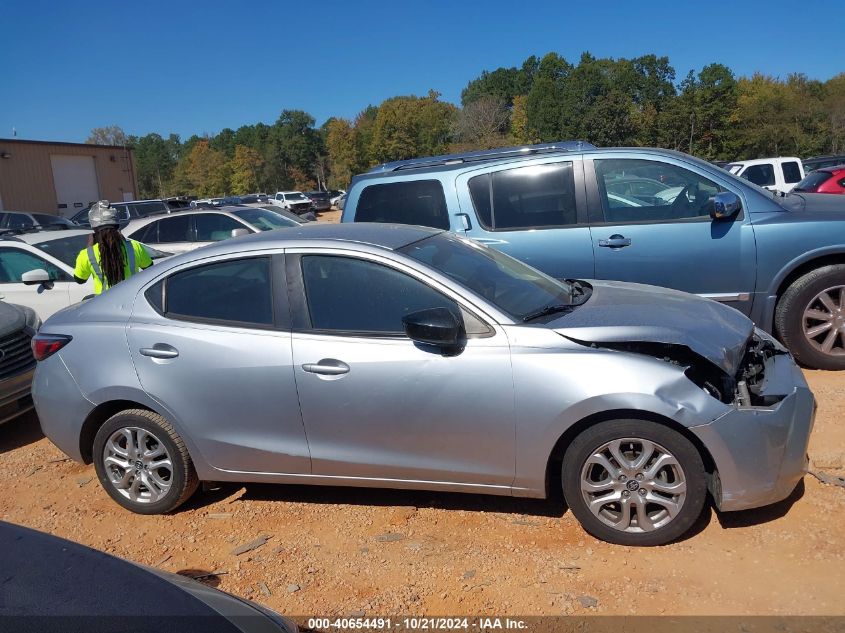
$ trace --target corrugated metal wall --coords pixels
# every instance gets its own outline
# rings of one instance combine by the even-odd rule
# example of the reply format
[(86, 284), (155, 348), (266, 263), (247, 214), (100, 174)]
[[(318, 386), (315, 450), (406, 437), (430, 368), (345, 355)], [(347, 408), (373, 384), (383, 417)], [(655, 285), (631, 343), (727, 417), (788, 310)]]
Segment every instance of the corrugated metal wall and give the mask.
[(50, 157), (54, 154), (92, 156), (94, 160), (99, 188), (99, 198), (116, 202), (124, 200), (124, 192), (132, 199), (137, 199), (136, 181), (131, 151), (120, 147), (58, 143), (47, 143), (6, 139), (0, 139), (0, 199), (4, 210), (54, 213), (59, 214)]

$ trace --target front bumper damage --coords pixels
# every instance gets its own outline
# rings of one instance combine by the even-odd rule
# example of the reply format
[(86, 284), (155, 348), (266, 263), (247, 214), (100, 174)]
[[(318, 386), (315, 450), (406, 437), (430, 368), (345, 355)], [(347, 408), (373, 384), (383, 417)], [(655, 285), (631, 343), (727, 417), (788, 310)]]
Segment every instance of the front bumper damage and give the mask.
[(780, 501), (788, 497), (802, 478), (807, 467), (807, 448), (816, 410), (815, 400), (799, 368), (787, 353), (770, 356), (766, 361), (764, 378), (758, 386), (756, 400), (766, 404), (751, 406), (737, 403), (726, 413), (709, 423), (690, 427), (690, 431), (694, 433), (708, 449), (715, 464), (715, 471), (709, 481), (710, 491), (719, 510), (734, 511), (759, 507)]

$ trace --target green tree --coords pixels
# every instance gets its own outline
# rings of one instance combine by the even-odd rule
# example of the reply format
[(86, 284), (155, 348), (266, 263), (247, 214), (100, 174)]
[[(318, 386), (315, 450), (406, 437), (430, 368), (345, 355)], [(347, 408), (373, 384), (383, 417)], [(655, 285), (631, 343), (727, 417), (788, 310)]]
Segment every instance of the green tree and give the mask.
[(175, 184), (181, 194), (187, 194), (191, 193), (201, 197), (220, 196), (229, 193), (229, 170), (225, 156), (221, 151), (210, 148), (208, 140), (199, 140), (194, 143), (190, 152), (183, 157), (176, 169)]
[(405, 96), (388, 99), (380, 105), (374, 122), (370, 148), (370, 154), (377, 162), (383, 162), (442, 153), (447, 150), (452, 124), (457, 112), (454, 105), (439, 101), (439, 94), (430, 90), (428, 97)]
[(351, 122), (345, 119), (333, 118), (326, 125), (326, 144), (329, 160), (330, 177), (328, 181), (331, 188), (346, 188), (355, 174), (359, 172), (360, 162), (359, 150), (356, 131)]
[(264, 162), (260, 153), (253, 148), (242, 145), (235, 146), (234, 155), (229, 164), (231, 188), (233, 191), (241, 194), (256, 191), (259, 187), (259, 178), (264, 166)]

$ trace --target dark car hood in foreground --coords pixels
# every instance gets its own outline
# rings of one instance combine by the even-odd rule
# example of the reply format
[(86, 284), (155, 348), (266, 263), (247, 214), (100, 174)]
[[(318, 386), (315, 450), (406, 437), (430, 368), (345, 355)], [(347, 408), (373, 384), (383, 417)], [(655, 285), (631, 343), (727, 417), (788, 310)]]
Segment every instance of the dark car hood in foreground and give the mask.
[(252, 604), (188, 579), (157, 570), (150, 570), (74, 542), (5, 522), (0, 522), (0, 622), (17, 630), (48, 631), (85, 631), (89, 633), (152, 631), (167, 633), (174, 631), (201, 631), (209, 633), (227, 633), (296, 631), (294, 624), (273, 622)]
[(20, 309), (14, 305), (0, 301), (0, 338), (17, 331), (26, 326), (26, 314)]
[(754, 327), (752, 321), (736, 310), (714, 301), (677, 291), (653, 286), (619, 282), (590, 280), (593, 290), (588, 302), (546, 325), (568, 338), (590, 343), (624, 343), (641, 342), (660, 343), (685, 346), (733, 376), (736, 374)]

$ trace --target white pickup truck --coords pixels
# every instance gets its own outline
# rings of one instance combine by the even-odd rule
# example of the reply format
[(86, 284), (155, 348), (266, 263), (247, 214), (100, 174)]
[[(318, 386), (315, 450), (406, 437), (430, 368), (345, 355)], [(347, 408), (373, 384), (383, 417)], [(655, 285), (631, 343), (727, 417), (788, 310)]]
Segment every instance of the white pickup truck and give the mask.
[(725, 166), (728, 171), (753, 183), (772, 191), (787, 193), (804, 178), (805, 174), (801, 159), (794, 157), (777, 157), (733, 162)]
[(313, 204), (311, 200), (301, 192), (297, 191), (281, 191), (276, 193), (274, 197), (268, 201), (271, 203), (300, 215), (313, 210)]

